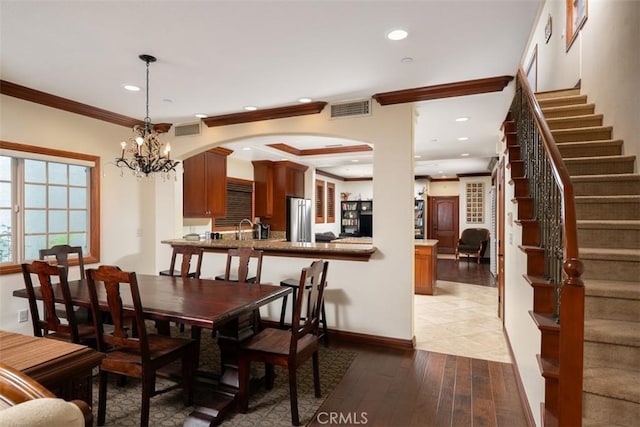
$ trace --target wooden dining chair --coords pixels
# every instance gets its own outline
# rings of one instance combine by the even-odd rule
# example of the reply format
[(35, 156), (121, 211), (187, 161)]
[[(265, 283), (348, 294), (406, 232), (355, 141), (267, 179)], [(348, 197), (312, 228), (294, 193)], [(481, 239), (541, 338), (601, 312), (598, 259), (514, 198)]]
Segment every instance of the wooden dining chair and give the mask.
[[(150, 398), (156, 395), (177, 388), (174, 386), (156, 391), (155, 383), (157, 370), (177, 360), (181, 360), (182, 380), (185, 406), (191, 405), (193, 398), (193, 374), (196, 345), (195, 340), (171, 337), (147, 333), (141, 299), (135, 272), (126, 272), (115, 266), (101, 266), (97, 269), (87, 269), (87, 280), (92, 312), (97, 332), (98, 350), (106, 355), (100, 365), (98, 412), (98, 426), (104, 426), (106, 415), (108, 373), (112, 373), (128, 377), (139, 378), (142, 383), (141, 426), (148, 426), (149, 422)], [(124, 301), (130, 301), (134, 314), (134, 327), (137, 332), (137, 338), (133, 338), (127, 333)], [(105, 307), (104, 301), (113, 321), (113, 332), (105, 334), (99, 310)], [(99, 289), (102, 296), (102, 303), (98, 298)]]
[[(228, 250), (226, 267), (224, 275), (219, 275), (214, 278), (217, 280), (225, 280), (242, 282), (247, 283), (261, 283), (261, 274), (263, 251), (254, 249), (250, 247), (240, 247), (234, 248)], [(250, 274), (250, 263), (255, 262), (255, 267), (252, 274)], [(232, 270), (232, 268), (237, 262), (237, 270)]]
[[(82, 247), (80, 246), (72, 246), (65, 244), (52, 246), (51, 248), (39, 250), (39, 260), (49, 261), (55, 258), (55, 262), (57, 265), (64, 266), (67, 270), (67, 274), (71, 273), (70, 266), (70, 259), (76, 259), (79, 269), (80, 279), (85, 280), (85, 271)], [(79, 307), (75, 306), (74, 310), (76, 314), (76, 320), (80, 323), (92, 324), (92, 321), (89, 316), (90, 310), (84, 307)], [(61, 305), (56, 305), (59, 317), (65, 317), (64, 313), (64, 309)]]
[[(292, 425), (300, 425), (297, 401), (297, 368), (312, 356), (315, 397), (321, 397), (319, 371), (318, 348), (318, 334), (320, 311), (322, 303), (328, 265), (327, 261), (318, 260), (302, 270), (299, 282), (296, 306), (294, 312), (292, 330), (284, 330), (277, 328), (266, 328), (242, 344), (238, 352), (239, 385), (238, 402), (240, 411), (246, 413), (248, 409), (248, 397), (250, 378), (250, 361), (265, 362), (267, 390), (272, 388), (274, 379), (274, 365), (285, 366), (288, 370)], [(305, 286), (309, 278), (312, 286)]]
[[(95, 330), (93, 324), (78, 323), (71, 299), (67, 277), (67, 270), (64, 266), (56, 265), (51, 265), (44, 261), (35, 260), (30, 263), (22, 263), (22, 270), (29, 303), (30, 312), (35, 336), (52, 338), (74, 343), (89, 345), (95, 348)], [(43, 303), (43, 313), (39, 311), (34, 287), (33, 276), (37, 276)], [(64, 302), (60, 304), (55, 303), (54, 286), (59, 286), (63, 297)], [(62, 309), (55, 307), (60, 305)], [(60, 316), (61, 312), (65, 315)]]
[[(182, 246), (176, 245), (173, 249), (170, 265), (168, 270), (159, 271), (159, 275), (164, 276), (178, 276), (194, 278), (199, 278), (201, 273), (202, 260), (203, 254), (203, 248), (194, 246), (186, 245)], [(176, 271), (176, 261), (179, 254), (181, 257), (180, 269)], [(192, 261), (195, 257), (195, 271), (192, 271)]]

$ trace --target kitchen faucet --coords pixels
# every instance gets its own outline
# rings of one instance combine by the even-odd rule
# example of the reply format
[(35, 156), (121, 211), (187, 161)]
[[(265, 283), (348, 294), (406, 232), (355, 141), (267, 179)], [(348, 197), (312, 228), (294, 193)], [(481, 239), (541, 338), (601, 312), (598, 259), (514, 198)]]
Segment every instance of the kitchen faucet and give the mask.
[(244, 222), (248, 222), (252, 230), (254, 225), (251, 220), (244, 218), (239, 223), (237, 228), (238, 232), (238, 240), (245, 240), (243, 239), (242, 230), (242, 226)]

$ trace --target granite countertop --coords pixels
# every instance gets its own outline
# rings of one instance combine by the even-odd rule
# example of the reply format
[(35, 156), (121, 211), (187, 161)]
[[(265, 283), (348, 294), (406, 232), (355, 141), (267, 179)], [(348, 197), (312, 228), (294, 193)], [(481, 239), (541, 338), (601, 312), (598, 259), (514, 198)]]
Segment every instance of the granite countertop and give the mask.
[(438, 240), (432, 239), (415, 239), (415, 243), (414, 244), (418, 246), (436, 246), (438, 242)]
[(290, 252), (313, 253), (358, 254), (373, 254), (377, 249), (372, 244), (336, 243), (317, 243), (295, 242), (288, 242), (283, 239), (255, 240), (232, 240), (228, 239), (218, 240), (204, 240), (194, 241), (182, 239), (170, 239), (168, 240), (162, 240), (160, 243), (174, 245), (191, 245), (213, 250), (234, 248), (241, 247), (251, 247), (269, 252)]

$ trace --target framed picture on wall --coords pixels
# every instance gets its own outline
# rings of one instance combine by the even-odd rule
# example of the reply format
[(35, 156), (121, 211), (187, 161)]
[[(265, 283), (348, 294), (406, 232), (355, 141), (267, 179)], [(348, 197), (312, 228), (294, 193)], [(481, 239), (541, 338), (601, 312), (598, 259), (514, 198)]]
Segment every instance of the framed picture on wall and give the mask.
[(584, 25), (588, 17), (588, 0), (566, 0), (566, 48), (567, 52), (577, 37), (579, 31)]

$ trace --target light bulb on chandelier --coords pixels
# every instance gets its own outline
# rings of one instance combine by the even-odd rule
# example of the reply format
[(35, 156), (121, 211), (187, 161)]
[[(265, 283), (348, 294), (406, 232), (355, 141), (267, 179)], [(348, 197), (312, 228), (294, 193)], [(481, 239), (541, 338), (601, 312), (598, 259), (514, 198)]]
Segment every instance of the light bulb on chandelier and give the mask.
[[(156, 61), (156, 58), (150, 55), (143, 54), (138, 57), (146, 63), (146, 114), (143, 126), (138, 125), (134, 126), (132, 135), (128, 142), (121, 142), (121, 156), (116, 159), (116, 164), (121, 170), (121, 177), (125, 168), (129, 168), (137, 178), (148, 176), (153, 173), (160, 173), (165, 180), (173, 170), (175, 176), (175, 169), (179, 162), (170, 159), (170, 144), (163, 145), (156, 130), (153, 127), (149, 115), (149, 64)], [(128, 153), (129, 157), (125, 157)]]

